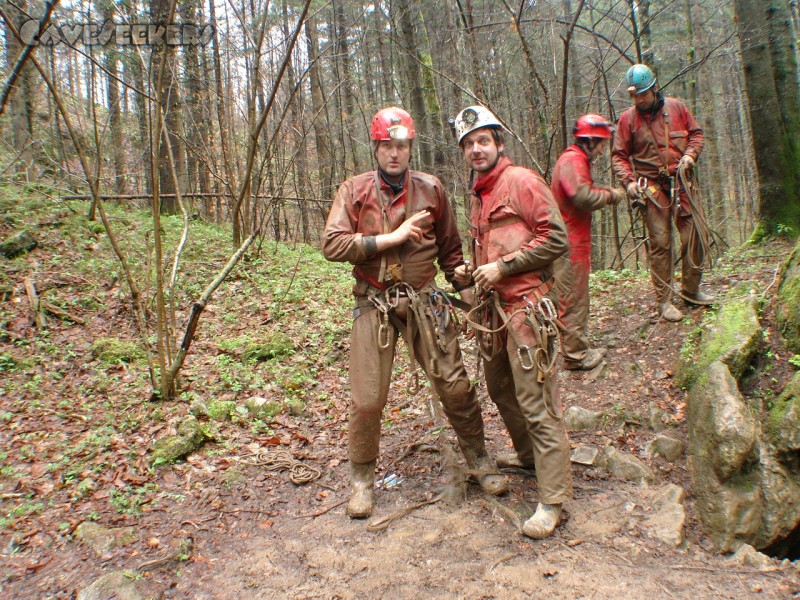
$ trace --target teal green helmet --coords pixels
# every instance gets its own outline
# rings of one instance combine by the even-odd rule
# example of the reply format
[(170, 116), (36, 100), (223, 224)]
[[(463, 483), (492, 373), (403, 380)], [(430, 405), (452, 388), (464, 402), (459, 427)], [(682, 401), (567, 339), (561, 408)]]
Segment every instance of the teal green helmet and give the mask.
[(627, 70), (625, 79), (628, 86), (627, 91), (631, 94), (636, 94), (644, 92), (652, 88), (656, 83), (656, 77), (650, 68), (643, 64), (635, 64)]

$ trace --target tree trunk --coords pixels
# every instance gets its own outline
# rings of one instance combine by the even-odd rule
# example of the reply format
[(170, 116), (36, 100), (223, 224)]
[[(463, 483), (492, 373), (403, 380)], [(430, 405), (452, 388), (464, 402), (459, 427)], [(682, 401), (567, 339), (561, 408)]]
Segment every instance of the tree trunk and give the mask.
[(735, 0), (738, 33), (742, 49), (745, 83), (748, 99), (756, 163), (759, 180), (759, 226), (755, 238), (774, 233), (790, 233), (796, 237), (800, 232), (800, 154), (797, 147), (800, 142), (800, 110), (794, 29), (785, 3), (778, 0)]
[[(16, 172), (24, 177), (26, 181), (30, 180), (34, 175), (32, 171), (34, 154), (32, 145), (33, 137), (33, 129), (32, 125), (34, 108), (33, 97), (33, 85), (34, 79), (33, 67), (27, 62), (22, 67), (18, 77), (11, 89), (9, 97), (9, 108), (12, 132), (13, 146), (15, 151), (19, 156), (15, 168)], [(6, 76), (10, 75), (11, 70), (15, 66), (23, 48), (12, 31), (11, 27), (6, 26), (4, 32), (6, 44)], [(27, 0), (20, 0), (15, 3), (7, 3), (6, 10), (17, 31), (28, 18), (27, 13), (29, 9)]]

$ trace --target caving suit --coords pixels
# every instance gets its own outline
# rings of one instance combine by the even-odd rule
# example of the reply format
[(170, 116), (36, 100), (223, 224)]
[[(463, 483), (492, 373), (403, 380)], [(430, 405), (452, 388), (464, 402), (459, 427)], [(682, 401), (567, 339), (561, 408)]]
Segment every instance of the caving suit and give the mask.
[(589, 348), (588, 334), (589, 296), (589, 279), (592, 247), (591, 238), (592, 213), (612, 203), (612, 193), (610, 189), (595, 185), (591, 175), (591, 161), (585, 149), (574, 143), (562, 153), (555, 165), (551, 180), (551, 190), (566, 225), (569, 242), (569, 254), (558, 258), (554, 267), (558, 297), (559, 316), (563, 326), (562, 335), (562, 353), (566, 365), (580, 363), (586, 355)]
[(703, 131), (684, 103), (676, 98), (664, 97), (658, 92), (652, 109), (645, 112), (632, 107), (623, 112), (619, 121), (612, 149), (612, 165), (617, 178), (624, 187), (641, 177), (646, 177), (650, 198), (646, 193), (642, 199), (645, 224), (648, 230), (651, 274), (658, 304), (671, 301), (673, 268), (671, 222), (673, 218), (679, 235), (682, 272), (681, 290), (693, 296), (697, 294), (702, 276), (702, 247), (697, 243), (691, 244), (694, 231), (691, 208), (685, 190), (680, 189), (677, 203), (671, 202), (671, 189), (669, 177), (675, 177), (679, 160), (685, 154), (697, 161), (704, 144)]
[[(513, 165), (507, 157), (502, 157), (493, 169), (475, 178), (471, 198), (471, 221), (474, 240), (473, 248), (476, 267), (495, 261), (504, 277), (492, 287), (500, 300), (501, 310), (510, 317), (507, 329), (493, 336), (480, 335), (485, 376), (489, 395), (497, 406), (522, 464), (535, 464), (540, 501), (546, 504), (559, 504), (572, 499), (572, 487), (568, 440), (561, 412), (555, 371), (550, 372), (539, 381), (537, 367), (531, 368), (531, 357), (537, 354), (540, 342), (521, 309), (548, 293), (552, 285), (552, 267), (555, 260), (567, 251), (567, 233), (561, 216), (545, 181), (531, 170)], [(487, 325), (499, 323), (496, 306), (487, 305), (492, 312), (481, 319)], [(517, 352), (525, 345), (531, 352)]]
[[(401, 190), (395, 192), (375, 170), (350, 178), (341, 185), (331, 208), (322, 237), (322, 251), (327, 260), (353, 263), (355, 307), (350, 350), (350, 380), (352, 399), (349, 418), (349, 458), (354, 463), (368, 463), (378, 457), (382, 412), (387, 400), (398, 333), (402, 336), (428, 377), (463, 448), (465, 443), (485, 455), (483, 424), (475, 390), (464, 367), (456, 330), (451, 319), (435, 308), (431, 298), (442, 300), (434, 281), (436, 270), (434, 259), (457, 289), (464, 288), (453, 281), (454, 269), (463, 263), (462, 247), (453, 212), (440, 180), (422, 172), (407, 170)], [(393, 231), (412, 215), (427, 208), (431, 215), (432, 226), (425, 228), (421, 241), (410, 240), (399, 246), (377, 253), (375, 236)], [(413, 289), (412, 295), (427, 306), (424, 314), (430, 321), (439, 323), (439, 337), (431, 344), (433, 331), (420, 327), (419, 313), (414, 314), (408, 296), (402, 292), (405, 283)], [(398, 284), (401, 291), (389, 322), (369, 297), (380, 299), (384, 290)]]

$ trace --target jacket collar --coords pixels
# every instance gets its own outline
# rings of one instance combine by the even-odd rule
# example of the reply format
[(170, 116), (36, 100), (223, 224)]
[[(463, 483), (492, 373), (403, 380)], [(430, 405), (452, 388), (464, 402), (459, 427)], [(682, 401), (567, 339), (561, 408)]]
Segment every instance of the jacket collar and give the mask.
[(378, 168), (379, 180), (382, 188), (386, 190), (391, 190), (392, 194), (396, 196), (406, 189), (407, 185), (409, 170), (407, 169), (402, 175), (398, 183), (396, 184), (390, 183), (386, 178), (385, 172), (379, 167)]
[(504, 155), (491, 170), (476, 177), (473, 183), (473, 191), (479, 194), (484, 191), (491, 190), (494, 186), (500, 176), (508, 167), (512, 166), (511, 160)]

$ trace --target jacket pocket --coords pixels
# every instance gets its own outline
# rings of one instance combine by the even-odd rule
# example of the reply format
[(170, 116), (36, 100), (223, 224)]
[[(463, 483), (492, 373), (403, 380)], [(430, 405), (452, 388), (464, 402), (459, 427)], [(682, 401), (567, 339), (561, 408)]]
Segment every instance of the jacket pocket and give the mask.
[(688, 140), (689, 132), (685, 130), (678, 130), (676, 131), (671, 131), (669, 134), (670, 139), (672, 144), (683, 154), (686, 150), (688, 146)]

